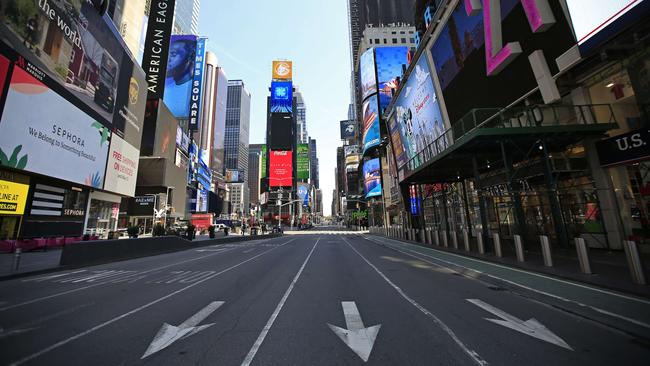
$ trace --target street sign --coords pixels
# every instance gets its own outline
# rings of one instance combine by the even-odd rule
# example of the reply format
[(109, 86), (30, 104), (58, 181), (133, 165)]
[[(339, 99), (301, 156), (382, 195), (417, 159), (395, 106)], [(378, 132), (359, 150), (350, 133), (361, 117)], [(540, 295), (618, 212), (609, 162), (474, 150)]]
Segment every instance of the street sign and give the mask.
[(281, 200), (277, 200), (277, 206), (281, 206)]

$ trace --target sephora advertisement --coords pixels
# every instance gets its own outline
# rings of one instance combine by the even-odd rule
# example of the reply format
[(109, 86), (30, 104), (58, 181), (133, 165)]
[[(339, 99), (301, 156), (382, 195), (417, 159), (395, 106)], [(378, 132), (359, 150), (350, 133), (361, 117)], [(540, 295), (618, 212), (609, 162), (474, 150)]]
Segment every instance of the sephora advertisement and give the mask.
[[(10, 49), (24, 57), (23, 64), (28, 62), (51, 79), (50, 88), (107, 128), (138, 148), (140, 144), (147, 92), (145, 74), (128, 50), (121, 36), (108, 15), (101, 16), (91, 1), (69, 0), (3, 0), (0, 9), (1, 28), (0, 38)], [(17, 54), (11, 61), (18, 61)]]
[[(394, 114), (396, 126), (392, 129), (391, 136), (398, 127), (401, 144), (394, 144), (396, 156), (405, 155), (407, 161), (412, 159), (445, 132), (445, 124), (442, 118), (440, 107), (433, 85), (427, 62), (425, 57), (421, 57), (394, 105)], [(420, 159), (416, 165), (420, 165), (425, 162)]]
[(408, 67), (408, 47), (376, 47), (375, 56), (377, 71), (378, 88), (380, 101), (379, 104), (382, 111), (390, 104), (394, 92), (398, 88), (399, 84), (398, 80), (401, 76), (403, 66)]
[[(472, 16), (467, 15), (463, 1), (459, 3), (430, 49), (451, 124), (459, 120), (473, 108), (504, 108), (538, 86), (527, 56), (537, 50), (543, 50), (551, 74), (555, 75), (558, 71), (556, 59), (569, 49), (575, 45), (575, 40), (559, 1), (548, 1), (555, 21), (544, 30), (533, 34), (521, 0), (500, 0), (501, 18), (500, 22), (503, 45), (517, 41), (523, 51), (498, 72), (494, 70), (492, 75), (488, 76), (486, 54), (484, 25), (482, 13)], [(602, 0), (606, 2), (618, 2), (613, 0)]]
[[(111, 136), (109, 129), (89, 116), (22, 69), (15, 67), (8, 92), (4, 111), (0, 123), (0, 161), (4, 165), (101, 189), (104, 183), (104, 175)], [(34, 105), (46, 107), (33, 109)]]
[(374, 49), (375, 48), (371, 48), (362, 55), (360, 59), (360, 78), (362, 99), (365, 99), (369, 96), (377, 92), (377, 82), (375, 66)]
[(369, 99), (362, 103), (363, 119), (363, 135), (362, 139), (363, 143), (363, 151), (364, 155), (367, 150), (377, 146), (380, 144), (380, 128), (379, 121), (380, 117), (378, 107), (377, 98), (374, 97)]
[(368, 160), (364, 162), (363, 169), (365, 192), (365, 197), (367, 198), (380, 196), (382, 195), (381, 176), (379, 157), (374, 159)]

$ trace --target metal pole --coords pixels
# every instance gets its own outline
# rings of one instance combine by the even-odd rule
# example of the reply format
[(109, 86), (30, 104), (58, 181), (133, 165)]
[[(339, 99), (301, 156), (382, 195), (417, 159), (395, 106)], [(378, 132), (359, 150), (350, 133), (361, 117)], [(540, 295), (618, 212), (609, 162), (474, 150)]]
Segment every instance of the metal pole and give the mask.
[(542, 146), (544, 158), (544, 173), (546, 182), (553, 221), (559, 244), (567, 246), (568, 242), (568, 239), (560, 205), (556, 187), (556, 182), (553, 176), (548, 150), (544, 140), (542, 140)]
[(575, 238), (574, 242), (575, 242), (576, 249), (580, 267), (581, 272), (585, 274), (592, 274), (591, 265), (590, 261), (589, 256), (588, 248), (584, 239), (582, 238)]
[(478, 249), (480, 254), (485, 254), (485, 249), (483, 240), (483, 236), (480, 232), (478, 236), (477, 234), (477, 241)]
[(442, 231), (442, 237), (443, 245), (446, 249), (448, 246), (448, 240), (447, 231), (445, 230)]
[[(487, 206), (485, 198), (482, 193), (480, 189), (480, 174), (478, 168), (478, 163), (475, 155), (472, 159), (474, 174), (474, 187), (477, 192), (479, 199), (479, 207), (482, 230), (482, 233), (477, 233), (477, 237), (481, 237), (480, 241), (479, 252), (484, 255), (484, 251), (483, 239), (488, 237), (488, 227)], [(482, 247), (483, 251), (481, 252)]]
[(468, 230), (464, 228), (463, 233), (463, 237), (465, 250), (468, 252), (470, 251), (470, 246)]

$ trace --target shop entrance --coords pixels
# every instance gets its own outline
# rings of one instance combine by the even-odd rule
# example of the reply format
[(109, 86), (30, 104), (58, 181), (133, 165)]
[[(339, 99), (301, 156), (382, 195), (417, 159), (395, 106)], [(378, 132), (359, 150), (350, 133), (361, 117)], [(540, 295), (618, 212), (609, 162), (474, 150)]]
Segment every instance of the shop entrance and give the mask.
[(0, 240), (13, 240), (17, 238), (19, 229), (20, 229), (21, 216), (0, 215)]

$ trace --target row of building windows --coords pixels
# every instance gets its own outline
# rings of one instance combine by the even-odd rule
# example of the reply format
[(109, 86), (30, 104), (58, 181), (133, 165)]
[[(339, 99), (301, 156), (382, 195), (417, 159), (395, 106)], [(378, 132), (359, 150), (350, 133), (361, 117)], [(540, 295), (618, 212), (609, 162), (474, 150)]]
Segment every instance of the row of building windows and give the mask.
[[(378, 38), (377, 38), (375, 39), (374, 40), (374, 44), (380, 44), (381, 42), (382, 41)], [(396, 38), (392, 38), (392, 44), (398, 44), (398, 39)], [(407, 43), (407, 39), (405, 38), (401, 38), (401, 44), (405, 44)], [(410, 43), (415, 43), (415, 42), (414, 38), (411, 38), (409, 39)], [(388, 43), (388, 39), (383, 39), (383, 44), (387, 44)], [(371, 39), (369, 40), (370, 44), (373, 44), (373, 39)]]

